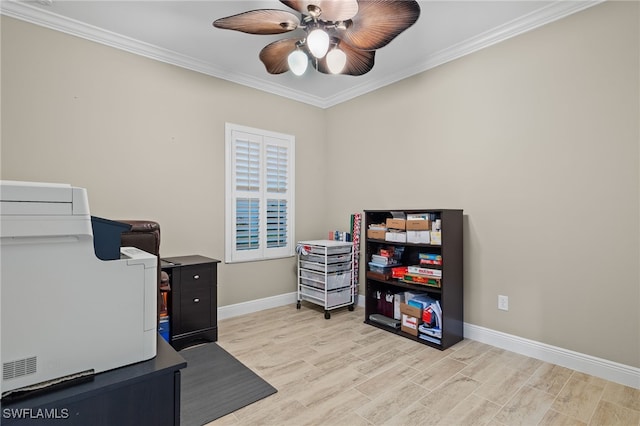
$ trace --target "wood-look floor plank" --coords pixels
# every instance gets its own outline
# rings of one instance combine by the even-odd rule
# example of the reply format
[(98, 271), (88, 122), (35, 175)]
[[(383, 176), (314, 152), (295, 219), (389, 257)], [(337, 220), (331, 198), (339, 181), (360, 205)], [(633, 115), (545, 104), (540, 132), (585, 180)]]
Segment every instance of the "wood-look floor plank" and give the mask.
[(288, 426), (457, 425), (509, 426), (514, 425), (565, 426), (574, 425), (640, 426), (640, 390), (624, 386), (592, 376), (467, 339), (443, 352), (363, 323), (365, 311), (359, 307), (352, 312), (345, 308), (331, 311), (331, 320), (324, 319), (324, 311), (304, 302), (300, 310), (290, 305), (219, 321), (219, 344), (226, 350), (278, 389), (277, 393), (210, 423), (209, 426)]

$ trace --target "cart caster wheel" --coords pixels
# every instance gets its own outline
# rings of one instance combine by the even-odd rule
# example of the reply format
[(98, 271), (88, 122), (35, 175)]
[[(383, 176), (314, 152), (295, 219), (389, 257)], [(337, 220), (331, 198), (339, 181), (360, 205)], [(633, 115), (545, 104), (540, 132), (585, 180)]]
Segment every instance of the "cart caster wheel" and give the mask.
[(324, 319), (328, 319), (326, 320), (330, 319), (331, 315), (330, 317), (330, 313), (329, 311), (325, 311), (324, 317), (326, 318)]
[(302, 302), (298, 301), (296, 307), (297, 309), (301, 309), (301, 303)]
[(348, 308), (349, 311), (354, 311), (355, 308), (353, 304), (351, 305), (349, 305)]

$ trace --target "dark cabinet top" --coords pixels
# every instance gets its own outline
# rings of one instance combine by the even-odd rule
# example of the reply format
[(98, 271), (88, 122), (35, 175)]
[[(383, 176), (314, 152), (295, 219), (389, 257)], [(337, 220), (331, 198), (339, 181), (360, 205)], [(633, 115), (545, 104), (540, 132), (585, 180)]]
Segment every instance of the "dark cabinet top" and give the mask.
[(188, 256), (169, 257), (165, 258), (161, 258), (161, 268), (172, 268), (177, 266), (181, 266), (196, 265), (206, 263), (220, 263), (221, 261), (219, 260), (199, 255), (186, 255)]

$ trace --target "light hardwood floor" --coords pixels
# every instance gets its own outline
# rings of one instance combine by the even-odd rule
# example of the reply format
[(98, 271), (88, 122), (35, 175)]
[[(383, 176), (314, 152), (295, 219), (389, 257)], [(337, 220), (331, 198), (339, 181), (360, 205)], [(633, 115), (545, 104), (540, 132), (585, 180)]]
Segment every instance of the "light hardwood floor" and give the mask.
[(586, 425), (640, 425), (640, 390), (628, 387), (470, 340), (465, 340), (445, 351), (441, 351), (364, 324), (364, 310), (358, 307), (352, 313), (345, 308), (331, 311), (331, 319), (325, 320), (321, 307), (304, 302), (300, 311), (293, 305), (220, 321), (218, 344), (278, 389), (277, 393), (215, 421), (208, 425), (346, 425)]

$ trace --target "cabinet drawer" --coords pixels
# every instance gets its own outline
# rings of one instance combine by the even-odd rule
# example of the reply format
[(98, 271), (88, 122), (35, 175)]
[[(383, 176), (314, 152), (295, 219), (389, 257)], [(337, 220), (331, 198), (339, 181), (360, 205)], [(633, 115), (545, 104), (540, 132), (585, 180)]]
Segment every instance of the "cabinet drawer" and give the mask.
[(346, 288), (328, 292), (312, 288), (302, 287), (300, 289), (300, 294), (302, 298), (313, 302), (317, 304), (321, 304), (326, 301), (325, 308), (329, 308), (343, 304), (352, 303), (351, 288)]
[(300, 260), (300, 268), (308, 269), (320, 272), (330, 272), (349, 271), (353, 268), (351, 262), (330, 264), (318, 263)]
[(180, 270), (181, 277), (180, 284), (184, 292), (194, 288), (199, 288), (210, 287), (211, 285), (215, 285), (213, 270), (210, 266), (204, 265), (196, 265), (192, 266), (185, 266)]
[(349, 262), (351, 261), (351, 253), (344, 253), (346, 254), (328, 255), (327, 256), (314, 254), (300, 255), (300, 259), (311, 262), (320, 263), (322, 264), (326, 262), (326, 264), (331, 264)]
[(212, 306), (210, 292), (210, 288), (208, 288), (187, 290), (182, 292), (180, 299), (181, 321), (179, 333), (185, 333), (201, 329), (212, 327), (212, 320), (211, 316)]
[(326, 274), (318, 272), (300, 269), (300, 282), (301, 284), (315, 287), (324, 290), (331, 290), (343, 287), (351, 286), (351, 275), (350, 271), (341, 273)]

